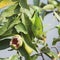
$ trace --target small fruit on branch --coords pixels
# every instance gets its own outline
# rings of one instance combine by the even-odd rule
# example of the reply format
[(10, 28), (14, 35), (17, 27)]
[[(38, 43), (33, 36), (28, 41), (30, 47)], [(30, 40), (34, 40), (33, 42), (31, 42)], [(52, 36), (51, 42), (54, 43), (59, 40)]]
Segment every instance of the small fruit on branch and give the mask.
[(23, 40), (21, 36), (20, 35), (17, 35), (13, 36), (13, 37), (10, 42), (10, 46), (14, 49), (17, 49), (21, 47), (23, 43)]

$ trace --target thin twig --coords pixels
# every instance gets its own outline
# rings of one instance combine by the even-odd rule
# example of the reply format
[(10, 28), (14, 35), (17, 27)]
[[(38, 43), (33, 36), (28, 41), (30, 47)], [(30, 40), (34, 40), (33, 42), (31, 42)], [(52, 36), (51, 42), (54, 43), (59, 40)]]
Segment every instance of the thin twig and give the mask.
[(22, 60), (22, 56), (21, 58), (19, 50), (17, 50), (17, 54), (18, 54), (20, 60)]
[(45, 60), (42, 52), (41, 55), (41, 56), (43, 60)]
[(57, 52), (58, 53), (59, 53), (58, 49), (56, 47), (52, 47), (50, 48), (55, 48)]
[(22, 57), (20, 55), (20, 60), (22, 60)]
[(20, 55), (18, 50), (17, 49), (17, 54)]

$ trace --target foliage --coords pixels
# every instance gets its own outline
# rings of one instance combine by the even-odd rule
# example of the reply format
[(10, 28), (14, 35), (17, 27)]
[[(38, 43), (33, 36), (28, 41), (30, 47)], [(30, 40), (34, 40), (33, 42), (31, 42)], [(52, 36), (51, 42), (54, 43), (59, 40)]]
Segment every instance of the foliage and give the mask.
[[(22, 56), (23, 58), (24, 56), (25, 60), (35, 60), (39, 57), (37, 56), (41, 56), (43, 59), (44, 60), (44, 58), (42, 54), (45, 54), (46, 55), (53, 60), (54, 59), (58, 60), (59, 59), (58, 54), (57, 54), (52, 51), (51, 50), (46, 42), (46, 32), (42, 29), (44, 29), (43, 22), (45, 16), (51, 12), (52, 12), (55, 17), (57, 18), (58, 22), (60, 22), (60, 14), (59, 16), (60, 10), (60, 2), (55, 0), (48, 0), (48, 3), (47, 4), (39, 2), (41, 1), (39, 0), (33, 0), (33, 4), (34, 3), (32, 6), (27, 3), (27, 0), (8, 0), (10, 1), (6, 0), (0, 0), (0, 7), (1, 9), (5, 8), (0, 14), (0, 50), (6, 49), (10, 47), (11, 47), (11, 50), (15, 50), (10, 46), (10, 41), (13, 39), (15, 39), (14, 44), (20, 43), (21, 41), (22, 40), (18, 37), (17, 41), (15, 38), (17, 37), (14, 38), (15, 35), (19, 35), (23, 40), (23, 42), (22, 46), (17, 49), (14, 49), (17, 51), (16, 55), (10, 56), (12, 57), (4, 58), (0, 58), (0, 60), (23, 60)], [(59, 25), (54, 28), (57, 28), (59, 36), (59, 37), (54, 39), (52, 43), (52, 45), (54, 45), (58, 42), (60, 41), (60, 25)], [(39, 48), (38, 44), (44, 46), (40, 48)], [(32, 52), (33, 52), (37, 53), (33, 55)], [(16, 42), (18, 41), (19, 38), (20, 40), (20, 42)], [(16, 47), (15, 45), (12, 46)], [(9, 3), (10, 2), (12, 3)], [(56, 9), (58, 10), (55, 10)]]

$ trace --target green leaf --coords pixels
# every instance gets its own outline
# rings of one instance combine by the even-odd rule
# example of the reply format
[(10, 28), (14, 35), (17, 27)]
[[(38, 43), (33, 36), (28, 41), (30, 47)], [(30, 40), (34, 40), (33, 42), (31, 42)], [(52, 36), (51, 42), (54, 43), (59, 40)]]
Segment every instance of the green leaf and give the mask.
[(16, 25), (16, 24), (20, 23), (20, 18), (18, 17), (16, 17), (11, 23), (8, 29), (10, 29)]
[(31, 20), (32, 22), (32, 30), (34, 34), (37, 38), (40, 38), (40, 36), (43, 32), (43, 29), (42, 18), (41, 16), (39, 17), (37, 12), (36, 12)]
[(13, 36), (17, 34), (16, 30), (14, 28), (7, 30), (1, 37), (0, 35), (0, 39), (8, 37)]
[(31, 60), (31, 59), (30, 55), (26, 52), (25, 48), (22, 46), (19, 50), (21, 54), (21, 55), (25, 57), (25, 60)]
[(0, 26), (0, 35), (4, 34), (6, 31), (7, 31), (9, 22), (7, 22), (2, 26)]
[(7, 39), (0, 40), (0, 50), (1, 50), (11, 47), (9, 45), (10, 41), (11, 40), (7, 38)]
[(40, 0), (33, 0), (34, 5), (39, 6), (40, 2)]
[(8, 60), (8, 58), (0, 58), (0, 60)]
[(54, 38), (52, 44), (52, 45), (56, 45), (57, 42), (60, 42), (60, 38)]
[(43, 8), (43, 9), (47, 11), (55, 10), (54, 9), (54, 5), (50, 4), (45, 5)]
[[(30, 10), (22, 8), (20, 10), (21, 12), (26, 14), (30, 19), (31, 17), (34, 12), (34, 10), (30, 7), (29, 6)], [(23, 17), (23, 16), (22, 15), (22, 17)]]
[(27, 34), (27, 31), (25, 27), (22, 23), (20, 23), (16, 25), (15, 28), (16, 29), (18, 33), (23, 32), (25, 34)]
[(11, 30), (7, 30), (2, 36), (7, 36), (8, 38), (8, 36), (13, 34), (13, 29), (9, 29)]
[(29, 8), (29, 7), (27, 3), (27, 0), (19, 0), (19, 3), (22, 8), (30, 9)]
[[(9, 17), (13, 15), (13, 14), (17, 14), (15, 9), (17, 6), (17, 4), (15, 4), (11, 6), (5, 9), (5, 10), (1, 12), (1, 16), (5, 17)], [(17, 7), (17, 9), (18, 9), (18, 8)]]
[(7, 19), (4, 17), (3, 18), (0, 14), (0, 26), (2, 26), (9, 20)]
[(56, 1), (58, 2), (57, 11), (59, 14), (60, 10), (60, 1)]
[(37, 54), (35, 54), (31, 56), (31, 58), (32, 60), (36, 60), (37, 59), (39, 55)]
[(58, 55), (52, 51), (51, 51), (49, 47), (45, 46), (47, 47), (43, 47), (41, 50), (42, 52), (52, 59), (55, 58), (58, 60)]
[(14, 55), (8, 58), (10, 59), (7, 60), (19, 60), (18, 57), (18, 55)]
[(37, 52), (36, 46), (33, 44), (32, 45), (32, 41), (29, 35), (28, 34), (24, 35), (23, 33), (24, 42), (25, 41), (27, 45), (31, 47), (31, 48)]
[(32, 24), (30, 19), (29, 18), (26, 14), (22, 14), (22, 22), (25, 26), (27, 30), (30, 28), (31, 24)]
[[(15, 28), (11, 28), (14, 27), (14, 23), (16, 23), (17, 24), (17, 22), (19, 23), (19, 21), (17, 20), (17, 22), (14, 22), (15, 21), (15, 19), (18, 19), (16, 16), (16, 15), (13, 15), (13, 16), (6, 18), (0, 16), (1, 19), (0, 20), (3, 21), (0, 23), (0, 31), (1, 31), (2, 35), (0, 36), (0, 38), (4, 38), (9, 36), (13, 36), (14, 34), (17, 34), (17, 33), (16, 31)], [(6, 26), (5, 26), (6, 25)], [(4, 27), (3, 26), (4, 26)], [(2, 28), (3, 27), (3, 28)]]
[(52, 4), (56, 7), (58, 5), (57, 0), (48, 0), (48, 3), (51, 4)]
[(29, 18), (26, 14), (22, 14), (22, 22), (24, 25), (27, 31), (30, 36), (30, 38), (33, 38), (34, 36), (31, 28), (32, 24), (31, 20)]

